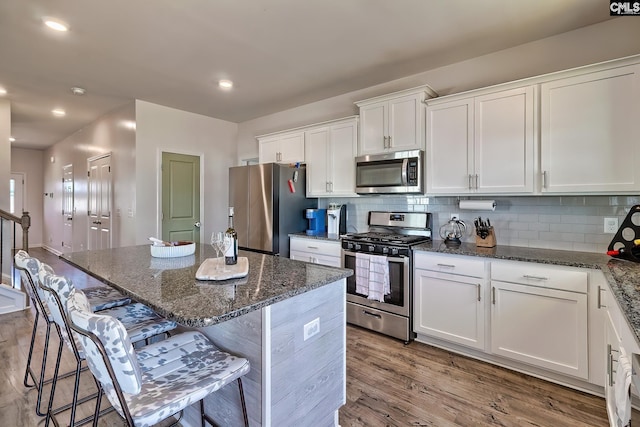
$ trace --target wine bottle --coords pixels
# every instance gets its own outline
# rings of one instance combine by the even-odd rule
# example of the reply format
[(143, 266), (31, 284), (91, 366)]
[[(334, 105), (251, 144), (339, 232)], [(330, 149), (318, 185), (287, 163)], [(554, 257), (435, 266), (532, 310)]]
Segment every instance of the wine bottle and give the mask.
[(234, 265), (237, 263), (238, 245), (238, 239), (236, 230), (234, 228), (233, 223), (234, 207), (229, 207), (228, 227), (225, 238), (231, 239), (231, 243), (225, 254), (225, 265)]

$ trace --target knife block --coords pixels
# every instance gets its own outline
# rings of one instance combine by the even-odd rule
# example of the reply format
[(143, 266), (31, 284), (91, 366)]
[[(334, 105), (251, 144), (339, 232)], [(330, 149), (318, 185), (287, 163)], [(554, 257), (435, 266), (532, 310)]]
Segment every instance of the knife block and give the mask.
[(489, 233), (484, 239), (480, 236), (476, 234), (476, 246), (479, 247), (484, 247), (491, 248), (496, 246), (496, 239), (495, 232), (493, 227), (489, 227), (489, 230), (488, 228)]

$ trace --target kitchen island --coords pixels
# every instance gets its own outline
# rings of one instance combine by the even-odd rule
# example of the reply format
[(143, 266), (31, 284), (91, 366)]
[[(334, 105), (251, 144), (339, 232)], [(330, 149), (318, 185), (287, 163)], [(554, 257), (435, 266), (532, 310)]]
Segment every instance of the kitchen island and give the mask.
[[(210, 245), (197, 245), (194, 255), (176, 258), (152, 258), (148, 245), (138, 246), (72, 253), (61, 256), (63, 260), (153, 309), (161, 315), (188, 327), (197, 328), (211, 339), (222, 349), (249, 359), (252, 368), (243, 381), (251, 426), (313, 425), (318, 426), (337, 425), (337, 410), (346, 402), (346, 328), (345, 305), (346, 278), (352, 274), (351, 270), (313, 264), (257, 253), (240, 251), (239, 256), (248, 258), (249, 270), (247, 277), (217, 282), (195, 280), (196, 271), (205, 259), (216, 257)], [(219, 425), (238, 425), (242, 423), (237, 387), (226, 387), (205, 400), (208, 410)], [(189, 408), (182, 425), (199, 425), (198, 410)]]

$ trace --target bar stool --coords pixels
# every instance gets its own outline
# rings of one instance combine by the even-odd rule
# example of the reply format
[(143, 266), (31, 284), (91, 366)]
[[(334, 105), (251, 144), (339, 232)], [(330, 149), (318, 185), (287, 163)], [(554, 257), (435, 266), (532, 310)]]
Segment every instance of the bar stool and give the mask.
[[(76, 361), (75, 380), (72, 403), (59, 408), (53, 409), (53, 402), (57, 381), (59, 377), (58, 373), (61, 356), (62, 344), (59, 349), (54, 373), (45, 426), (47, 426), (52, 419), (57, 426), (55, 415), (67, 409), (71, 408), (70, 425), (74, 425), (77, 405), (94, 397), (93, 395), (78, 400), (80, 374), (85, 356), (76, 342), (69, 338), (72, 336), (68, 328), (66, 305), (67, 300), (71, 292), (75, 289), (71, 281), (61, 276), (56, 276), (47, 264), (41, 263), (38, 274), (40, 288), (44, 290), (45, 300), (62, 340), (74, 355)], [(133, 342), (140, 342), (145, 341), (154, 336), (168, 333), (177, 327), (177, 323), (160, 317), (145, 305), (138, 303), (132, 303), (125, 306), (99, 311), (115, 316), (124, 324), (131, 336)], [(88, 420), (84, 419), (78, 423), (82, 424)]]
[[(51, 383), (52, 379), (45, 380), (46, 366), (51, 327), (55, 323), (44, 300), (43, 290), (39, 287), (37, 274), (41, 263), (36, 259), (31, 257), (23, 250), (19, 250), (14, 257), (16, 267), (19, 271), (26, 290), (35, 309), (35, 316), (23, 383), (28, 388), (36, 387), (38, 391), (36, 407), (36, 414), (43, 417), (47, 413), (41, 409), (42, 396), (44, 385)], [(86, 294), (91, 306), (96, 310), (128, 304), (132, 301), (116, 290), (106, 286), (88, 288)], [(36, 338), (38, 323), (41, 315), (46, 324), (46, 328), (40, 374), (38, 379), (31, 365)], [(69, 372), (59, 377), (64, 378), (74, 374), (74, 372)], [(33, 384), (28, 384), (30, 379)]]
[(248, 360), (220, 351), (207, 337), (196, 331), (184, 332), (136, 350), (131, 343), (129, 335), (121, 322), (111, 316), (91, 312), (86, 297), (78, 290), (72, 292), (68, 300), (68, 310), (71, 330), (77, 335), (84, 349), (89, 369), (100, 384), (109, 401), (130, 427), (144, 427), (153, 425), (183, 410), (195, 402), (200, 402), (202, 426), (207, 422), (215, 426), (212, 419), (204, 411), (203, 398), (237, 379), (245, 427), (249, 425), (241, 378), (251, 369)]

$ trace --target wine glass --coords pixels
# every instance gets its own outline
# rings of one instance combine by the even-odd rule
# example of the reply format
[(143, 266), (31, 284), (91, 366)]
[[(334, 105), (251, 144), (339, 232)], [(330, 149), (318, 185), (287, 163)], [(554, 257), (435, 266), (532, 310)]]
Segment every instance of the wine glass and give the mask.
[(224, 253), (221, 246), (224, 242), (225, 238), (225, 232), (213, 232), (211, 236), (211, 244), (216, 253), (216, 271), (220, 271), (220, 266), (221, 262), (219, 259)]

